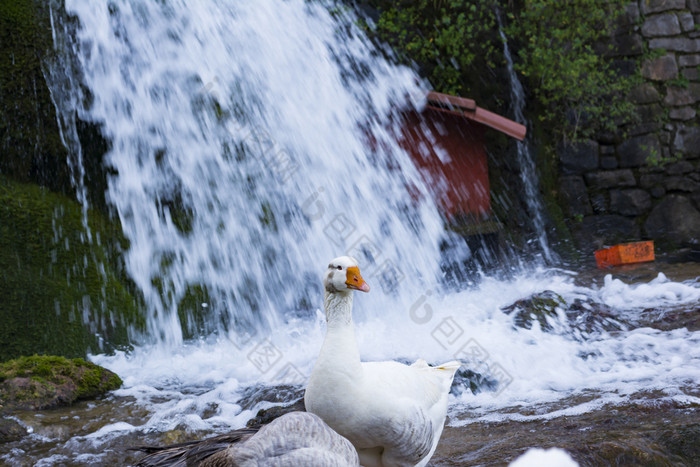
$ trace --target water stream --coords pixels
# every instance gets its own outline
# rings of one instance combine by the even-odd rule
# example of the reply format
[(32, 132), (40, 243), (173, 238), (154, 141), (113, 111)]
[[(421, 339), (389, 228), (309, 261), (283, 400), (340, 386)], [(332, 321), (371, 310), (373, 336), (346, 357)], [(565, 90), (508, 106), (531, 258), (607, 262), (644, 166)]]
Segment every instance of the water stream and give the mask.
[[(330, 259), (346, 252), (357, 257), (373, 290), (355, 301), (358, 339), (363, 358), (444, 361), (457, 357), (481, 377), (480, 391), (471, 392), (467, 373), (461, 375), (450, 402), (450, 420), (455, 430), (477, 423), (549, 419), (586, 413), (654, 392), (656, 399), (690, 406), (700, 404), (700, 334), (687, 328), (658, 329), (640, 319), (646, 310), (692, 312), (700, 300), (700, 284), (691, 273), (662, 275), (628, 279), (598, 272), (587, 275), (535, 261), (503, 274), (482, 272), (472, 286), (455, 291), (442, 285), (439, 246), (444, 234), (441, 218), (411, 160), (394, 141), (401, 108), (421, 105), (422, 81), (410, 70), (388, 64), (354, 25), (354, 17), (338, 4), (300, 0), (169, 2), (142, 0), (66, 0), (66, 9), (80, 21), (77, 36), (64, 42), (92, 96), (91, 100), (55, 99), (60, 111), (100, 125), (111, 146), (106, 161), (113, 170), (107, 194), (131, 243), (126, 256), (127, 271), (146, 298), (147, 330), (133, 332), (134, 349), (90, 358), (120, 375), (125, 385), (106, 399), (46, 413), (16, 415), (33, 433), (26, 439), (0, 447), (0, 460), (10, 465), (101, 465), (134, 461), (124, 447), (142, 442), (174, 442), (241, 427), (260, 409), (296, 400), (310, 372), (324, 336), (320, 276)], [(546, 290), (562, 298), (554, 313), (523, 328), (504, 308)], [(543, 232), (539, 237), (544, 257), (554, 261)]]

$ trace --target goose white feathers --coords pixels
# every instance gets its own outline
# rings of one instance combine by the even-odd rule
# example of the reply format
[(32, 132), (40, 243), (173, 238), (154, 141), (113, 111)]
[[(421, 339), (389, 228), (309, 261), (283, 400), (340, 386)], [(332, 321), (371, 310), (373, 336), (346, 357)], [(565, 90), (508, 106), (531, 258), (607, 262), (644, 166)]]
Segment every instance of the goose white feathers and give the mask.
[(327, 323), (327, 333), (307, 387), (304, 400), (307, 411), (316, 414), (332, 428), (351, 442), (358, 451), (360, 462), (364, 467), (424, 466), (433, 454), (443, 429), (446, 414), (449, 389), (460, 362), (452, 361), (433, 368), (422, 359), (409, 366), (396, 362), (361, 362), (352, 319), (353, 290), (369, 292), (369, 286), (362, 277), (356, 260), (346, 256), (332, 260), (324, 277), (325, 296), (324, 301)]

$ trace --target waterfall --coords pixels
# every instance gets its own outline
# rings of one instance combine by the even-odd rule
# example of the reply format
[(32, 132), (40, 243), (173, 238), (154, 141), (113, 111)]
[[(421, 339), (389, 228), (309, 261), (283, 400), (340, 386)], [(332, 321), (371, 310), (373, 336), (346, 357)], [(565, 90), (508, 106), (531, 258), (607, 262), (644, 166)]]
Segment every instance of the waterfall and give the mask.
[[(288, 317), (312, 313), (319, 301), (321, 274), (330, 258), (346, 253), (360, 258), (367, 280), (382, 292), (380, 302), (396, 305), (403, 295), (406, 310), (413, 295), (401, 291), (424, 291), (436, 280), (442, 222), (416, 170), (395, 141), (399, 109), (420, 103), (419, 79), (409, 70), (391, 65), (378, 55), (341, 4), (291, 0), (181, 2), (66, 0), (66, 9), (80, 24), (72, 49), (79, 63), (81, 78), (91, 93), (91, 102), (81, 107), (74, 99), (56, 104), (76, 106), (61, 113), (77, 112), (81, 119), (99, 124), (111, 147), (105, 160), (112, 172), (106, 197), (115, 210), (131, 245), (126, 255), (127, 271), (145, 297), (149, 315), (147, 333), (134, 339), (175, 346), (191, 335), (223, 335), (242, 342), (251, 328), (271, 327)], [(408, 196), (408, 188), (420, 196)]]
[[(552, 263), (555, 258), (554, 252), (550, 249), (545, 227), (541, 197), (539, 193), (538, 178), (534, 160), (531, 150), (529, 137), (521, 141), (517, 141), (517, 155), (521, 170), (520, 174), (525, 194), (525, 198), (531, 217), (534, 231), (542, 253), (547, 262)], [(503, 30), (500, 12), (496, 11), (495, 15), (499, 26), (499, 31), (503, 44), (503, 49), (510, 85), (510, 92), (514, 116), (514, 120), (518, 122), (527, 122), (524, 115), (525, 99), (525, 94), (521, 83), (515, 71), (512, 57), (510, 51), (507, 38)]]

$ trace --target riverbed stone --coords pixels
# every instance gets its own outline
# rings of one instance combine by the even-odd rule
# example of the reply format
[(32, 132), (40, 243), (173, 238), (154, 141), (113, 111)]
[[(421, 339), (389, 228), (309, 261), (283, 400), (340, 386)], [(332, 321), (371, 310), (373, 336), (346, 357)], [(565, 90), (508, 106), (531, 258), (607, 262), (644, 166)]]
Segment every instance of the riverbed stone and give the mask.
[(660, 157), (662, 152), (658, 137), (653, 134), (648, 134), (628, 139), (618, 146), (618, 150), (620, 166), (624, 168), (639, 167), (647, 164), (650, 160), (654, 160)]
[(585, 174), (584, 177), (588, 186), (597, 189), (604, 189), (614, 187), (628, 187), (637, 185), (633, 172), (628, 169), (617, 169), (619, 170), (599, 171)]
[(4, 417), (0, 419), (0, 444), (18, 440), (28, 434), (27, 429), (21, 425), (14, 419)]
[(628, 216), (637, 216), (642, 214), (651, 208), (651, 197), (649, 193), (643, 189), (635, 188), (636, 189), (613, 190), (610, 193), (610, 209), (612, 213)]
[(559, 192), (569, 217), (574, 217), (592, 214), (593, 211), (589, 199), (584, 180), (581, 176), (565, 176), (560, 178), (560, 188)]
[(686, 8), (686, 0), (643, 0), (639, 2), (642, 14), (646, 15), (674, 10), (678, 10)]
[(667, 36), (680, 34), (681, 28), (678, 17), (673, 13), (667, 13), (647, 17), (641, 27), (642, 34), (646, 37)]
[(564, 173), (571, 174), (577, 174), (598, 168), (598, 143), (592, 140), (586, 140), (581, 142), (565, 145), (561, 145), (558, 150), (562, 169)]
[(651, 238), (662, 238), (667, 239), (680, 245), (700, 245), (700, 212), (696, 209), (688, 198), (682, 195), (670, 194), (655, 206), (649, 215), (644, 225), (645, 233)]
[(644, 78), (657, 81), (664, 81), (677, 78), (678, 76), (678, 66), (674, 54), (666, 54), (666, 55), (652, 59), (646, 60), (642, 63), (641, 73)]

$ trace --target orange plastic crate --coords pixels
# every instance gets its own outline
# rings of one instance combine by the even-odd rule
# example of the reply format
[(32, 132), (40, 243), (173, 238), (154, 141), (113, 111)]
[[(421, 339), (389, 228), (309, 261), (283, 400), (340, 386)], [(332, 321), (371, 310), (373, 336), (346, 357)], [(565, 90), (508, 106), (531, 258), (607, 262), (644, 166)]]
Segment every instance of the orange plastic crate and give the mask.
[(654, 245), (653, 241), (646, 241), (642, 242), (638, 242), (616, 245), (612, 247), (595, 251), (595, 256), (598, 268), (602, 268), (627, 264), (652, 261), (655, 259), (654, 250)]

